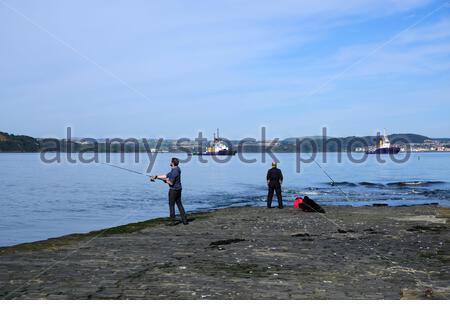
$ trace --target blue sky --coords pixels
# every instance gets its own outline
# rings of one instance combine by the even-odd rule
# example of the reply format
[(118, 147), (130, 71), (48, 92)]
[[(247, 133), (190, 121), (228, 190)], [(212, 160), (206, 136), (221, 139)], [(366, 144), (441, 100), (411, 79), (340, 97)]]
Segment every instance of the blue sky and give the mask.
[(270, 137), (318, 135), (325, 125), (330, 135), (339, 136), (375, 134), (380, 129), (387, 128), (389, 132), (413, 132), (435, 137), (450, 137), (450, 5), (444, 1), (415, 0), (307, 1), (86, 1), (0, 1), (0, 131), (37, 136), (64, 136), (66, 126), (71, 126), (76, 136), (105, 137), (158, 137), (175, 138), (195, 135), (200, 130), (209, 136), (218, 126), (228, 138), (257, 137), (261, 126), (266, 126)]

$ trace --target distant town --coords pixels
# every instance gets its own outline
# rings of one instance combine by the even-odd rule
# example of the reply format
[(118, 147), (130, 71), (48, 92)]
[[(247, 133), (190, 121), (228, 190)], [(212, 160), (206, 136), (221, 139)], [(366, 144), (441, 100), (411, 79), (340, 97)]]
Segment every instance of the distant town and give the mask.
[[(400, 152), (450, 152), (450, 140), (437, 140), (427, 139), (422, 143), (399, 144), (394, 144), (392, 145), (400, 148)], [(354, 152), (363, 152), (366, 150), (363, 148), (356, 148)]]

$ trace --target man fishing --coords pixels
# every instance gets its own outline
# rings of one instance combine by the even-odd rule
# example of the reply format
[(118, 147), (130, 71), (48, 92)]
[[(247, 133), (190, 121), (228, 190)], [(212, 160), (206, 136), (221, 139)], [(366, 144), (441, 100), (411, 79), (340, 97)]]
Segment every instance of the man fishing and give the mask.
[(281, 209), (283, 208), (282, 195), (281, 186), (283, 182), (283, 176), (282, 172), (278, 167), (277, 169), (277, 164), (276, 162), (272, 162), (272, 168), (268, 170), (267, 175), (268, 194), (267, 201), (267, 206), (268, 208), (272, 208), (272, 201), (274, 193), (274, 191), (276, 192), (278, 203), (278, 208)]
[(173, 226), (177, 224), (175, 217), (175, 204), (177, 205), (183, 225), (187, 225), (188, 223), (183, 205), (181, 199), (182, 188), (181, 179), (181, 171), (179, 167), (179, 159), (173, 157), (170, 164), (172, 170), (166, 175), (158, 175), (150, 177), (151, 180), (156, 180), (158, 179), (163, 181), (169, 185), (169, 194), (168, 192), (170, 215), (170, 221), (169, 225)]

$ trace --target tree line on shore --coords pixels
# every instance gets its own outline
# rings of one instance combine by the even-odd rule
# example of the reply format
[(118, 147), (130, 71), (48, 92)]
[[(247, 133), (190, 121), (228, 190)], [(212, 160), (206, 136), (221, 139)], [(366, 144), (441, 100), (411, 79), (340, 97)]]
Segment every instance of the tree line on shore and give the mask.
[[(127, 153), (136, 152), (147, 152), (151, 149), (156, 149), (160, 151), (175, 152), (192, 152), (199, 151), (197, 145), (193, 139), (189, 144), (177, 142), (176, 140), (169, 140), (147, 139), (145, 144), (142, 140), (132, 139), (123, 139), (121, 143), (116, 141), (110, 142), (104, 139), (98, 140), (91, 139), (84, 141), (79, 139), (71, 141), (64, 139), (40, 139), (22, 135), (17, 135), (0, 132), (0, 152), (34, 152), (47, 151), (51, 150), (57, 152), (85, 152), (94, 151), (102, 153), (107, 152), (116, 153), (123, 152)], [(338, 138), (330, 137), (325, 138), (318, 136), (314, 137), (290, 138), (280, 140), (276, 143), (272, 144), (250, 143), (242, 143), (236, 140), (228, 141), (230, 147), (240, 152), (261, 152), (269, 150), (273, 152), (310, 152), (317, 151), (336, 152), (353, 151), (358, 148), (373, 145), (376, 136), (354, 137), (356, 136)], [(403, 143), (422, 143), (429, 138), (425, 136), (414, 134), (393, 134), (389, 136), (392, 143), (400, 142)], [(207, 141), (199, 148), (205, 148)]]

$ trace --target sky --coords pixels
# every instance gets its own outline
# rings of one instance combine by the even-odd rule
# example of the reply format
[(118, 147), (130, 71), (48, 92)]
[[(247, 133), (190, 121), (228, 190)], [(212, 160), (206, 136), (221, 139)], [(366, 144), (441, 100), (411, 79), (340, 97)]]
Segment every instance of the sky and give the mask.
[(63, 137), (69, 125), (76, 137), (161, 137), (168, 138), (195, 137), (199, 131), (210, 137), (218, 127), (226, 138), (259, 137), (261, 127), (266, 127), (268, 138), (318, 135), (325, 126), (330, 136), (373, 135), (385, 127), (389, 133), (416, 133), (434, 137), (450, 137), (450, 1), (417, 0), (301, 1), (288, 0), (266, 1), (136, 1), (66, 1), (0, 0), (0, 131), (42, 137)]

